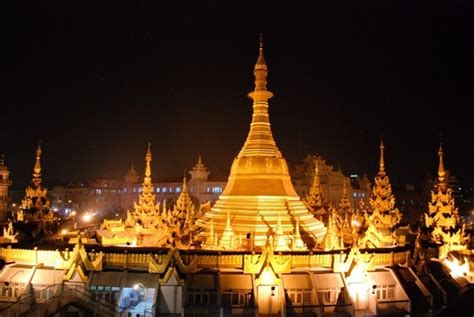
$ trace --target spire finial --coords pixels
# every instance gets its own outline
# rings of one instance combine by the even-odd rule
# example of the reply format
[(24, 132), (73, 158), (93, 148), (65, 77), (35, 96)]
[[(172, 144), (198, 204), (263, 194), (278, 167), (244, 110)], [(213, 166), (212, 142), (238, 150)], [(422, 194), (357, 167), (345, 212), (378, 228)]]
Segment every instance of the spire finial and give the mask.
[(40, 161), (42, 152), (41, 147), (41, 141), (40, 141), (36, 150), (35, 155), (35, 159), (36, 159), (33, 171), (33, 181), (38, 180), (40, 180), (41, 174), (41, 165)]
[(440, 140), (440, 144), (438, 152), (439, 160), (438, 174), (438, 178), (439, 182), (443, 183), (445, 181), (445, 177), (446, 173), (445, 171), (443, 159), (444, 153), (443, 151), (441, 139)]
[(380, 157), (379, 172), (383, 173), (384, 172), (385, 172), (384, 152), (384, 150), (383, 135), (381, 135), (380, 152)]
[(152, 160), (151, 145), (151, 143), (148, 143), (147, 152), (145, 158), (146, 162), (145, 177), (150, 177), (151, 175), (151, 166), (150, 164)]
[(0, 160), (0, 166), (4, 166), (5, 165), (4, 161), (5, 157), (6, 156), (2, 153)]
[(263, 101), (265, 102), (274, 95), (271, 92), (267, 91), (267, 78), (268, 72), (266, 63), (264, 58), (263, 49), (263, 37), (260, 33), (259, 52), (257, 61), (254, 68), (255, 83), (255, 87), (254, 91), (249, 94), (249, 97), (256, 101)]
[(201, 165), (202, 163), (202, 159), (201, 154), (199, 154), (198, 159), (198, 164)]

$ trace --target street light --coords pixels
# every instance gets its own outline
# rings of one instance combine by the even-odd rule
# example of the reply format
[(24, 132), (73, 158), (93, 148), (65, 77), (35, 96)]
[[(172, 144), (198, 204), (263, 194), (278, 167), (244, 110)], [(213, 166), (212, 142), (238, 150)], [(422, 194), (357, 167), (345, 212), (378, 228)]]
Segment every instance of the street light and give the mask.
[(146, 298), (146, 287), (141, 283), (138, 283), (134, 284), (133, 288), (135, 291), (139, 291), (140, 287), (144, 289), (144, 316), (146, 317), (146, 303), (147, 305)]

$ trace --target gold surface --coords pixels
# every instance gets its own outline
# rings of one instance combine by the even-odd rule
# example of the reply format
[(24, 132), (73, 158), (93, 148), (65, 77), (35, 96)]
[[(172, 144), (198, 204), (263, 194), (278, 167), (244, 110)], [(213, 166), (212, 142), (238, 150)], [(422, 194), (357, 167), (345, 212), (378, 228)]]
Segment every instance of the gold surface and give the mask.
[(279, 217), (281, 222), (281, 230), (283, 235), (289, 238), (296, 236), (295, 230), (296, 223), (299, 222), (302, 238), (308, 246), (315, 246), (315, 239), (323, 239), (325, 232), (324, 225), (313, 216), (294, 190), (288, 170), (288, 166), (273, 138), (271, 128), (268, 111), (268, 100), (274, 95), (266, 89), (268, 72), (263, 53), (263, 46), (261, 41), (258, 59), (254, 69), (255, 83), (255, 90), (248, 95), (253, 101), (253, 114), (249, 133), (243, 147), (233, 162), (228, 182), (222, 194), (211, 210), (202, 217), (198, 223), (205, 230), (202, 234), (208, 240), (212, 221), (214, 233), (220, 237), (226, 228), (227, 216), (229, 212), (234, 236), (247, 238), (247, 233), (251, 235), (255, 246), (264, 247), (268, 235), (275, 235)]

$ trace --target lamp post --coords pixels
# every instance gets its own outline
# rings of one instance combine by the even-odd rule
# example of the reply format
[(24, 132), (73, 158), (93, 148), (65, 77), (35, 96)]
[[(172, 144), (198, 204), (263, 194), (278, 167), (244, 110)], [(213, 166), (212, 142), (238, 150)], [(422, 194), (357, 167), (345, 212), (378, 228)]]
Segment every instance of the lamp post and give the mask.
[(137, 283), (135, 284), (134, 284), (133, 288), (136, 292), (137, 291), (141, 288), (140, 287), (144, 289), (144, 316), (146, 317), (146, 303), (147, 305), (146, 296), (146, 287), (141, 283)]

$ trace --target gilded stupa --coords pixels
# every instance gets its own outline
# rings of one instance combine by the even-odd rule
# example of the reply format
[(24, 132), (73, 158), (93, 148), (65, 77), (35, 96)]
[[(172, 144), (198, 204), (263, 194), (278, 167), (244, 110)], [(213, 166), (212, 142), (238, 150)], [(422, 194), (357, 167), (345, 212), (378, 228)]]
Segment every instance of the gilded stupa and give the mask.
[(302, 237), (307, 246), (311, 247), (315, 245), (316, 240), (322, 240), (326, 231), (324, 225), (314, 217), (296, 193), (290, 178), (287, 162), (282, 155), (276, 144), (272, 134), (268, 110), (268, 101), (273, 95), (267, 88), (267, 80), (268, 70), (264, 58), (262, 41), (260, 41), (259, 55), (254, 69), (255, 83), (255, 89), (247, 95), (253, 100), (253, 114), (249, 133), (243, 147), (233, 162), (227, 184), (222, 194), (212, 208), (199, 220), (198, 224), (202, 229), (201, 235), (205, 242), (216, 238), (209, 237), (212, 223), (212, 232), (220, 238), (226, 228), (228, 214), (235, 237), (241, 237), (253, 246), (264, 247), (268, 237), (275, 237), (278, 225), (283, 235), (290, 239), (294, 239), (296, 226), (298, 221)]
[(144, 178), (142, 186), (142, 190), (139, 196), (139, 201), (134, 203), (134, 208), (132, 212), (128, 211), (126, 223), (127, 226), (134, 226), (138, 224), (145, 228), (154, 227), (158, 226), (159, 216), (159, 204), (156, 203), (151, 174), (151, 163), (152, 159), (151, 146), (152, 145), (148, 144), (145, 160), (146, 164)]
[(365, 220), (367, 227), (365, 234), (361, 241), (362, 245), (366, 247), (385, 247), (396, 246), (398, 242), (394, 232), (393, 231), (396, 225), (398, 225), (401, 220), (401, 213), (395, 206), (395, 197), (393, 194), (389, 178), (385, 170), (384, 151), (384, 146), (383, 141), (381, 141), (380, 148), (380, 154), (379, 171), (375, 178), (375, 183), (369, 203), (370, 203), (370, 208), (368, 212), (365, 216)]
[(26, 188), (24, 197), (16, 214), (16, 218), (15, 229), (18, 229), (19, 233), (19, 240), (29, 241), (30, 239), (36, 241), (52, 237), (56, 230), (54, 224), (57, 219), (54, 215), (53, 211), (51, 208), (50, 201), (47, 195), (47, 189), (42, 186), (42, 177), (41, 158), (42, 150), (39, 144), (35, 153), (35, 162), (33, 170), (33, 175), (31, 184)]
[(438, 181), (431, 193), (431, 202), (428, 203), (428, 211), (425, 215), (425, 225), (429, 232), (432, 241), (443, 245), (440, 251), (439, 258), (446, 258), (448, 251), (461, 251), (466, 249), (466, 245), (469, 239), (465, 234), (463, 225), (456, 206), (454, 198), (452, 194), (452, 190), (448, 185), (446, 172), (444, 167), (443, 158), (444, 154), (441, 144), (438, 153), (439, 158), (438, 177)]
[(318, 161), (314, 159), (314, 172), (313, 181), (308, 194), (305, 201), (313, 215), (319, 219), (319, 220), (326, 221), (328, 217), (328, 208), (325, 200), (324, 193), (322, 188), (319, 174)]

